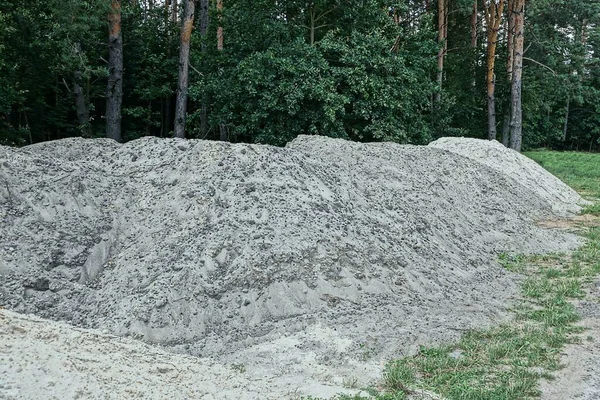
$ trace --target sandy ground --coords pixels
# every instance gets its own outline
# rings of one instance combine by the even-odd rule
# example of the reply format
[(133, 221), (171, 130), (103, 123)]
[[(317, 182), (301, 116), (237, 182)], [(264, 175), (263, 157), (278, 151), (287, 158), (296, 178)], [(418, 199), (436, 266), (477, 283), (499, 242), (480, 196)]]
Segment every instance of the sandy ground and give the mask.
[[(225, 365), (208, 358), (201, 358), (171, 353), (135, 340), (122, 338), (92, 330), (76, 328), (67, 324), (45, 320), (34, 316), (18, 314), (7, 310), (0, 310), (0, 399), (123, 399), (127, 398), (156, 399), (298, 399), (302, 394), (329, 397), (341, 392), (354, 393), (358, 391), (347, 387), (353, 383), (352, 377), (348, 376), (347, 381), (336, 384), (334, 376), (321, 376), (320, 382), (308, 376), (279, 379), (283, 374), (266, 376), (257, 374), (255, 366), (236, 364)], [(286, 346), (275, 342), (281, 351), (286, 350)], [(315, 375), (326, 375), (328, 371), (320, 370)], [(304, 362), (309, 362), (310, 354), (304, 354)], [(314, 334), (326, 334), (315, 329)], [(288, 355), (293, 358), (296, 354), (292, 351)]]
[[(578, 236), (534, 225), (536, 221), (578, 210), (579, 196), (536, 164), (516, 153), (487, 141), (469, 141), (469, 148), (482, 157), (469, 158), (441, 148), (383, 143), (365, 144), (308, 136), (297, 138), (285, 148), (194, 140), (145, 138), (121, 145), (109, 140), (68, 139), (15, 149), (0, 146), (0, 305), (12, 311), (2, 311), (0, 346), (1, 395), (10, 398), (211, 398), (294, 398), (304, 394), (326, 397), (373, 383), (380, 378), (385, 361), (413, 353), (421, 345), (433, 345), (454, 340), (466, 329), (493, 325), (511, 318), (508, 309), (518, 294), (518, 278), (496, 262), (499, 252), (534, 253), (569, 250), (581, 244)], [(543, 181), (543, 191), (531, 186)], [(46, 323), (26, 313), (49, 319)]]
[(577, 308), (582, 318), (578, 325), (587, 328), (580, 336), (580, 343), (567, 345), (562, 354), (561, 361), (565, 368), (555, 372), (556, 379), (551, 381), (543, 381), (541, 387), (542, 393), (541, 400), (595, 400), (600, 399), (600, 280), (591, 286), (586, 300), (577, 303)]
[[(339, 376), (339, 368), (327, 368), (315, 362), (316, 354), (296, 349), (299, 338), (293, 336), (283, 337), (254, 351), (286, 353), (289, 358), (303, 365), (301, 369), (312, 366), (312, 373), (289, 370), (272, 371), (266, 375), (264, 367), (250, 364), (223, 364), (211, 358), (202, 358), (172, 353), (139, 341), (115, 336), (95, 330), (79, 328), (62, 323), (0, 309), (0, 400), (47, 399), (224, 399), (238, 400), (253, 399), (286, 399), (295, 400), (311, 396), (329, 398), (339, 393), (368, 395), (359, 389), (358, 376), (371, 375), (374, 385), (381, 376), (381, 365), (369, 360), (347, 364), (347, 376)], [(312, 327), (305, 335), (337, 341), (342, 351), (348, 342), (335, 337), (335, 332), (319, 327)], [(433, 393), (416, 389), (409, 400), (444, 400)]]

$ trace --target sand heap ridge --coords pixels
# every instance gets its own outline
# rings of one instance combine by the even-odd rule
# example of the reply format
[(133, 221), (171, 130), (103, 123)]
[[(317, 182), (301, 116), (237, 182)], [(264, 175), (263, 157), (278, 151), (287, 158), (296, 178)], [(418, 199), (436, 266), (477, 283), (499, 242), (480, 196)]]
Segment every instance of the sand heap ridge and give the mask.
[[(576, 209), (579, 199), (557, 185), (540, 187), (519, 181), (546, 182), (555, 179), (541, 168), (487, 141), (467, 141), (470, 151), (503, 160), (502, 172), (476, 160), (434, 147), (364, 144), (304, 135), (283, 148), (193, 140), (144, 138), (121, 145), (108, 140), (69, 139), (21, 148), (0, 147), (0, 303), (16, 311), (141, 339), (194, 355), (257, 361), (273, 341), (296, 334), (293, 350), (314, 352), (316, 365), (333, 365), (343, 360), (363, 358), (366, 343), (371, 357), (395, 356), (423, 344), (446, 340), (468, 327), (486, 325), (506, 317), (505, 310), (517, 289), (514, 278), (495, 262), (498, 252), (528, 253), (566, 250), (578, 245), (577, 237), (536, 227), (533, 221)], [(273, 369), (292, 368), (289, 353), (272, 362)], [(336, 335), (335, 341), (305, 333), (316, 327)], [(449, 138), (436, 144), (454, 150), (464, 141)]]
[(530, 188), (539, 197), (548, 201), (556, 215), (563, 216), (568, 216), (579, 211), (582, 205), (589, 204), (583, 200), (578, 193), (541, 167), (534, 161), (520, 154), (505, 147), (497, 141), (490, 141), (483, 145), (481, 140), (469, 138), (442, 138), (429, 144), (429, 146), (450, 151), (479, 162), (499, 172), (508, 176), (524, 186)]

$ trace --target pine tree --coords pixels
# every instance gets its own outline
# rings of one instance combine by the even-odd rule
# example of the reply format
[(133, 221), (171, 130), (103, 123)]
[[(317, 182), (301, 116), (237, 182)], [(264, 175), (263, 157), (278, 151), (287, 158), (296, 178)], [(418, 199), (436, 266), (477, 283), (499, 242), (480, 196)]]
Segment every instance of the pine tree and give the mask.
[(484, 14), (486, 22), (487, 36), (487, 72), (486, 76), (488, 115), (488, 140), (495, 140), (497, 135), (496, 128), (495, 87), (495, 63), (498, 34), (500, 28), (504, 6), (504, 0), (483, 0), (484, 8)]
[(106, 95), (106, 136), (120, 142), (122, 141), (121, 127), (123, 90), (123, 48), (121, 18), (121, 4), (120, 0), (111, 0), (111, 9), (109, 15), (109, 29), (108, 42), (109, 56), (108, 60), (109, 66), (109, 72)]
[(181, 28), (179, 62), (179, 70), (178, 87), (175, 114), (174, 136), (180, 138), (185, 138), (186, 118), (189, 78), (189, 64), (191, 36), (194, 23), (194, 19), (195, 7), (194, 0), (184, 0), (184, 17), (182, 21)]

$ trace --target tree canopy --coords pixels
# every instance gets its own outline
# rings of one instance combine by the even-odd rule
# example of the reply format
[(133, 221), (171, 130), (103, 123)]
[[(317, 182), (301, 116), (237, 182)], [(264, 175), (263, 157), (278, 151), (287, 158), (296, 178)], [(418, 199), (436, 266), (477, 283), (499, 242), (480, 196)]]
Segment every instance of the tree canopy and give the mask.
[[(510, 49), (508, 30), (510, 7), (498, 8), (496, 36), (490, 34), (490, 19), (485, 16), (495, 0), (367, 0), (223, 0), (218, 8), (217, 1), (198, 0), (189, 53), (189, 85), (185, 137), (282, 145), (300, 134), (324, 135), (362, 141), (389, 141), (422, 144), (442, 136), (488, 137), (488, 121), (493, 121), (498, 141), (511, 106), (511, 82), (506, 67)], [(0, 144), (20, 145), (73, 136), (97, 137), (106, 136), (106, 92), (109, 68), (107, 40), (111, 0), (41, 1), (4, 0), (0, 5)], [(600, 0), (525, 0), (522, 96), (524, 146), (600, 150)], [(122, 136), (125, 141), (148, 135), (173, 137), (178, 76), (180, 32), (185, 6), (175, 0), (133, 0), (121, 2), (123, 53)], [(490, 83), (493, 87), (495, 119), (488, 119)], [(223, 48), (219, 50), (217, 32), (223, 32)], [(490, 53), (489, 37), (494, 38), (494, 53)], [(490, 76), (490, 56), (496, 63)]]

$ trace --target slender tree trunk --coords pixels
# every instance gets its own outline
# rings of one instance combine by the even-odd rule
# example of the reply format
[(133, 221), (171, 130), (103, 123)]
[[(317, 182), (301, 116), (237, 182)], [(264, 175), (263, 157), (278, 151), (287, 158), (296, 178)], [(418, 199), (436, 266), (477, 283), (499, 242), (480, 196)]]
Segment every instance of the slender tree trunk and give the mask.
[(522, 79), (523, 63), (524, 41), (524, 22), (525, 4), (524, 0), (514, 0), (515, 27), (513, 71), (511, 89), (511, 119), (510, 148), (521, 152), (522, 138)]
[[(223, 27), (219, 24), (217, 31), (217, 49), (219, 50), (223, 50), (224, 44), (223, 35), (224, 35), (223, 31)], [(220, 15), (223, 9), (223, 0), (217, 0), (217, 11)]]
[(581, 36), (581, 42), (584, 48), (587, 44), (587, 31), (588, 19), (583, 19), (582, 23)]
[(477, 46), (478, 37), (477, 33), (478, 23), (477, 25), (478, 19), (478, 0), (474, 0), (473, 5), (473, 9), (471, 19), (471, 47), (475, 49)]
[[(81, 83), (83, 76), (83, 72), (79, 69), (74, 72), (74, 87), (73, 94), (74, 92), (76, 110), (79, 129), (84, 137), (88, 137), (91, 136), (89, 111), (84, 90), (80, 83)], [(77, 56), (81, 53), (81, 47), (79, 42), (74, 45)]]
[(495, 61), (498, 36), (504, 5), (504, 0), (500, 0), (498, 4), (495, 0), (489, 0), (489, 4), (486, 4), (486, 0), (483, 0), (484, 7), (484, 13), (486, 21), (487, 37), (487, 93), (488, 115), (488, 140), (495, 140), (497, 135), (496, 124), (495, 97)]
[(89, 119), (89, 111), (85, 97), (83, 88), (80, 84), (82, 77), (82, 72), (79, 70), (75, 72), (74, 81), (74, 89), (75, 101), (77, 117), (79, 128), (83, 135), (87, 137), (91, 136), (90, 126)]
[[(205, 39), (208, 31), (209, 23), (209, 10), (210, 0), (199, 0), (200, 12), (198, 21), (199, 25), (199, 31), (202, 38)], [(203, 40), (201, 44), (201, 50), (204, 54), (207, 48), (205, 40)]]
[[(511, 87), (514, 55), (514, 31), (515, 27), (514, 0), (507, 0), (507, 62), (506, 66), (507, 74), (507, 78), (509, 83), (509, 87)], [(502, 136), (502, 143), (505, 147), (509, 147), (510, 128), (512, 101), (512, 95), (510, 95), (509, 101), (504, 116)]]
[[(199, 22), (200, 34), (202, 38), (201, 49), (201, 54), (206, 54), (207, 49), (206, 42), (206, 36), (208, 31), (209, 21), (209, 0), (200, 0), (200, 15)], [(200, 129), (203, 138), (207, 136), (209, 131), (208, 120), (208, 114), (209, 100), (208, 95), (204, 94), (201, 100)]]
[[(171, 130), (171, 125), (173, 121), (172, 112), (172, 92), (163, 97), (163, 117), (162, 136), (167, 137)], [(172, 21), (171, 4), (170, 0), (165, 0), (164, 6), (165, 6), (164, 12), (165, 32), (165, 38), (167, 49), (167, 56), (169, 59), (172, 55), (171, 47), (171, 39), (170, 22)]]
[(24, 109), (22, 112), (25, 124), (25, 127), (28, 133), (29, 143), (29, 144), (33, 144), (32, 134), (31, 131), (28, 121), (27, 113)]
[(507, 0), (508, 15), (507, 22), (507, 45), (508, 49), (507, 64), (507, 73), (509, 81), (512, 81), (512, 76), (514, 57), (514, 48), (515, 42), (514, 38), (515, 30), (515, 22), (516, 24), (514, 9), (514, 0)]
[(447, 18), (448, 4), (447, 0), (438, 0), (438, 38), (439, 48), (437, 58), (437, 80), (439, 92), (436, 93), (434, 99), (435, 103), (439, 103), (441, 100), (441, 92), (443, 84), (444, 62), (447, 49)]
[(473, 0), (473, 8), (471, 18), (471, 41), (472, 59), (471, 72), (472, 76), (471, 83), (471, 91), (476, 92), (477, 81), (478, 59), (477, 53), (478, 39), (478, 0)]
[[(224, 47), (224, 38), (223, 27), (219, 24), (217, 32), (217, 51), (223, 51)], [(219, 135), (221, 141), (228, 141), (228, 133), (225, 124), (221, 122), (219, 125)], [(219, 14), (219, 19), (221, 19), (220, 15), (223, 10), (223, 0), (217, 0), (217, 11)]]
[(510, 107), (505, 114), (504, 117), (502, 131), (502, 143), (505, 147), (509, 147), (510, 127)]
[(151, 99), (148, 103), (147, 108), (147, 116), (146, 127), (145, 131), (147, 137), (152, 135), (152, 101)]
[(106, 136), (120, 142), (122, 141), (121, 128), (121, 117), (122, 98), (123, 92), (122, 88), (123, 70), (123, 47), (121, 27), (121, 5), (120, 0), (111, 0), (111, 11), (108, 18), (109, 22), (108, 48), (109, 52), (108, 64), (109, 72), (106, 96)]
[(174, 136), (180, 138), (185, 138), (185, 127), (188, 89), (189, 67), (189, 59), (191, 36), (194, 20), (194, 0), (184, 0), (184, 17), (182, 22), (181, 33), (179, 59), (179, 64), (178, 87), (175, 112)]
[(567, 137), (568, 125), (570, 109), (570, 98), (568, 98), (567, 101), (566, 108), (565, 119), (563, 128), (563, 132), (562, 141), (565, 142)]
[(310, 25), (309, 29), (310, 35), (310, 45), (314, 47), (315, 37), (315, 7), (313, 6), (310, 11)]
[[(171, 5), (172, 6), (171, 17), (172, 22), (176, 24), (178, 21), (178, 0), (172, 0)], [(186, 1), (188, 0), (183, 0)]]

